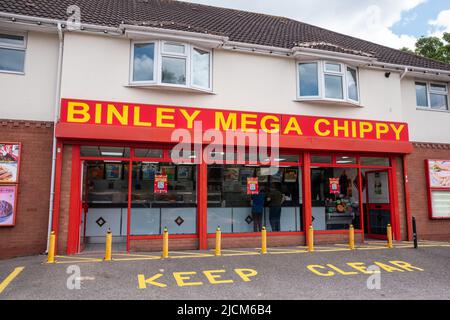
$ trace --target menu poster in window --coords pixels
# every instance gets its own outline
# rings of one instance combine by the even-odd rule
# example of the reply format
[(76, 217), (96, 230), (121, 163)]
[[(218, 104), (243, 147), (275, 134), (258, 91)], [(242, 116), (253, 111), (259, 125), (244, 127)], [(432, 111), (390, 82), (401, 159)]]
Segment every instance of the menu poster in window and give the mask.
[(154, 164), (149, 164), (145, 163), (147, 164), (142, 164), (142, 180), (146, 180), (146, 181), (154, 179), (155, 173), (157, 170), (156, 165)]
[(339, 178), (329, 178), (329, 193), (332, 194), (338, 194), (340, 193), (340, 189)]
[(276, 172), (272, 172), (271, 178), (271, 182), (274, 183), (282, 182), (283, 174), (283, 169), (281, 168), (277, 168)]
[(0, 186), (0, 226), (14, 226), (15, 222), (15, 210), (16, 190), (17, 186)]
[(121, 176), (122, 168), (122, 164), (118, 163), (107, 163), (105, 166), (106, 175), (106, 179), (109, 180), (119, 180)]
[(298, 173), (297, 169), (286, 169), (285, 171), (284, 178), (284, 182), (295, 182), (297, 181), (297, 177)]
[(167, 176), (168, 181), (174, 181), (175, 179), (175, 166), (161, 166), (161, 171), (160, 173)]
[(180, 180), (187, 180), (191, 179), (192, 171), (192, 167), (188, 166), (178, 166), (177, 171), (177, 179)]
[(19, 144), (0, 144), (0, 183), (14, 183), (18, 182), (17, 179), (18, 167), (20, 148)]
[(104, 164), (100, 164), (96, 165), (89, 164), (88, 169), (88, 176), (90, 180), (100, 180), (104, 179), (104, 168), (105, 170)]
[(441, 188), (450, 189), (450, 160), (428, 160), (429, 172), (429, 179), (431, 188)]
[(167, 175), (155, 175), (154, 186), (154, 193), (167, 193), (168, 189), (168, 185), (167, 183), (168, 179)]
[(233, 168), (226, 168), (224, 174), (224, 180), (227, 181), (238, 181), (239, 177), (239, 168), (235, 168), (231, 167)]
[(258, 178), (256, 177), (247, 177), (247, 194), (251, 195), (260, 193), (259, 192), (258, 183)]

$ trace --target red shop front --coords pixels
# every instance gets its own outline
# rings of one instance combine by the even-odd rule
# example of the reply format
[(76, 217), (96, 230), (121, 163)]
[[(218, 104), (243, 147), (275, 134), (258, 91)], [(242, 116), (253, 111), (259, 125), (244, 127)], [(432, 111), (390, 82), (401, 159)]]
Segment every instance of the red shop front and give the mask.
[(386, 224), (392, 224), (394, 240), (407, 237), (408, 215), (406, 202), (407, 178), (403, 173), (404, 155), (412, 151), (406, 123), (273, 114), (225, 110), (70, 99), (62, 99), (61, 117), (56, 129), (58, 144), (53, 228), (57, 235), (58, 251), (73, 254), (103, 241), (107, 229), (112, 231), (115, 244), (125, 251), (160, 251), (163, 228), (169, 229), (172, 249), (206, 249), (213, 246), (216, 227), (221, 227), (224, 247), (246, 247), (258, 245), (262, 226), (268, 228), (268, 246), (305, 245), (305, 229), (312, 225), (318, 242), (346, 242), (349, 226), (354, 225), (357, 240), (386, 238)]

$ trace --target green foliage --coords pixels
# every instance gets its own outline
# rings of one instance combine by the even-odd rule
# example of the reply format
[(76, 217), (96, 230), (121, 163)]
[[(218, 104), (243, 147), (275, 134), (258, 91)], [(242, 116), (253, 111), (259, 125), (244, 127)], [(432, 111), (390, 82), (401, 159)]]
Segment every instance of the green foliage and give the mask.
[[(436, 60), (446, 63), (450, 63), (450, 33), (444, 33), (443, 38), (441, 39), (437, 37), (422, 37), (418, 39), (415, 45), (415, 53), (422, 56)], [(406, 52), (410, 52), (412, 51), (406, 48), (402, 48), (401, 50)]]

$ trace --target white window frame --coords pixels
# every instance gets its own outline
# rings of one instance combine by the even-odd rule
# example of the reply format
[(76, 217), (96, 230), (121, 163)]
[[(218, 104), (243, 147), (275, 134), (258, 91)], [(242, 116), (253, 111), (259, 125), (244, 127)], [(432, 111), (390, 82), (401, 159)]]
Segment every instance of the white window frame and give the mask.
[[(307, 60), (303, 61), (297, 61), (297, 75), (296, 73), (297, 80), (297, 100), (300, 101), (317, 100), (343, 103), (350, 103), (359, 106), (361, 100), (360, 91), (359, 68), (343, 63), (335, 61), (329, 60)], [(300, 64), (306, 64), (309, 63), (318, 63), (317, 73), (318, 71), (318, 86), (319, 84), (318, 96), (301, 96), (300, 87)], [(325, 97), (325, 75), (335, 75), (342, 77), (342, 81), (343, 99), (329, 98)], [(358, 100), (354, 100), (348, 97), (348, 89), (347, 68), (349, 68), (356, 71), (357, 92)], [(341, 70), (340, 72), (334, 71), (326, 71), (326, 63), (333, 64), (339, 64)]]
[[(428, 106), (419, 106), (417, 102), (417, 93), (416, 96), (416, 108), (419, 109), (440, 112), (450, 112), (450, 108), (449, 91), (448, 84), (444, 82), (428, 81), (419, 80), (415, 80), (414, 83), (414, 88), (416, 91), (416, 84), (425, 84), (426, 86), (427, 102)], [(447, 102), (447, 109), (445, 110), (431, 108), (431, 94), (435, 94), (442, 95), (446, 96)], [(430, 86), (435, 85), (445, 86), (445, 92), (437, 91), (432, 90)]]
[[(155, 86), (179, 88), (190, 89), (194, 89), (198, 91), (212, 92), (213, 60), (213, 50), (207, 49), (182, 42), (174, 41), (157, 40), (153, 41), (145, 41), (141, 40), (139, 41), (131, 41), (131, 52), (129, 65), (130, 69), (129, 74), (129, 82), (131, 86)], [(133, 81), (134, 65), (134, 52), (135, 44), (139, 44), (142, 43), (153, 43), (155, 46), (154, 69), (153, 81)], [(163, 57), (185, 59), (186, 63), (186, 84), (174, 84), (162, 82), (162, 61)], [(199, 86), (193, 84), (193, 64), (192, 62), (193, 50), (195, 48), (209, 53), (210, 60), (209, 81), (207, 88)], [(182, 45), (186, 48), (184, 54), (172, 52), (166, 52), (163, 45), (167, 43), (170, 44)]]
[(24, 56), (23, 70), (21, 71), (16, 71), (6, 70), (0, 69), (0, 73), (21, 74), (25, 74), (26, 57), (27, 45), (27, 33), (16, 32), (12, 31), (4, 30), (0, 30), (0, 34), (19, 36), (23, 37), (23, 44), (21, 45), (17, 45), (2, 43), (0, 40), (0, 48), (9, 49), (18, 51), (22, 51), (25, 53)]
[[(131, 44), (130, 66), (129, 79), (129, 83), (131, 84), (148, 85), (152, 85), (157, 83), (157, 75), (158, 75), (157, 71), (158, 61), (157, 61), (159, 56), (158, 53), (159, 42), (157, 41), (133, 41)], [(134, 70), (134, 58), (135, 44), (154, 44), (154, 59), (153, 76), (153, 80), (133, 80)]]

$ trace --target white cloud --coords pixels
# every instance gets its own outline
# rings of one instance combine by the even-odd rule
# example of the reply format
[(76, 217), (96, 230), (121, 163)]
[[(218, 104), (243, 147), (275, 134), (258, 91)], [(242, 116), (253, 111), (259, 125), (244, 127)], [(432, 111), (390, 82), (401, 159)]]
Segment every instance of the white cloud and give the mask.
[(394, 24), (402, 20), (402, 13), (410, 10), (428, 0), (329, 0), (325, 1), (313, 0), (185, 0), (185, 1), (258, 12), (287, 17), (335, 31), (395, 48), (406, 47), (414, 48), (416, 38), (407, 34), (398, 35), (393, 33), (390, 29)]
[(435, 20), (431, 20), (428, 22), (431, 27), (431, 29), (429, 33), (429, 35), (433, 36), (442, 37), (443, 33), (446, 32), (450, 32), (450, 10), (445, 10), (440, 12)]

